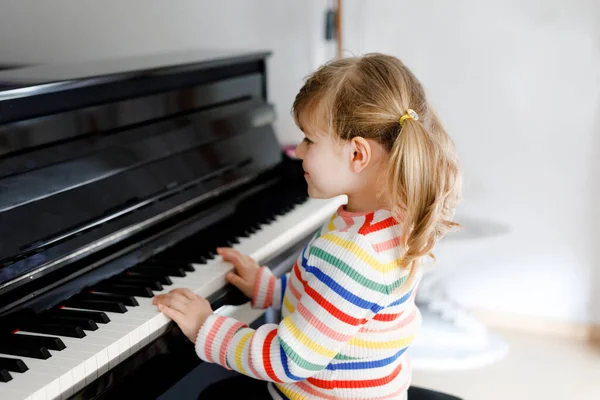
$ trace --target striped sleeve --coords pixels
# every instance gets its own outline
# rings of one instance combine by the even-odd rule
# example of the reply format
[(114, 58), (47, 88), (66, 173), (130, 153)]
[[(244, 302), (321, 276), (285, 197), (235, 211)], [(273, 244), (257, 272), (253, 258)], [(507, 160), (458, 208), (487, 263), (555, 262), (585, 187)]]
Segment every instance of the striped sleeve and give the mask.
[[(383, 308), (388, 290), (383, 280), (383, 275), (373, 264), (375, 255), (371, 245), (362, 235), (330, 232), (314, 241), (311, 247), (302, 254), (301, 261), (303, 272), (296, 266), (288, 283), (297, 286), (292, 291), (301, 293), (296, 306), (279, 324), (266, 324), (255, 330), (245, 326), (234, 328), (235, 320), (226, 317), (221, 323), (219, 317), (212, 317), (201, 327), (196, 344), (198, 356), (206, 361), (218, 362), (222, 365), (254, 378), (275, 382), (295, 382), (309, 378), (325, 368), (338, 353), (375, 314)], [(210, 339), (210, 346), (204, 344)], [(228, 334), (234, 329), (233, 335)]]
[(289, 272), (279, 278), (274, 275), (268, 267), (261, 267), (255, 283), (254, 293), (251, 303), (252, 308), (257, 309), (265, 309), (271, 307), (280, 310), (287, 283)]

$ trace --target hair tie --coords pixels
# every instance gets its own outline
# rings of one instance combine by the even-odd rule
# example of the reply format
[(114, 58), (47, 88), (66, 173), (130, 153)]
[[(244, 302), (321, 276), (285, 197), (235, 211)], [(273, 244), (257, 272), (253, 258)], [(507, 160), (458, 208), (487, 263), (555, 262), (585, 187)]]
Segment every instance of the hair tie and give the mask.
[(408, 119), (418, 120), (419, 118), (418, 114), (413, 110), (411, 109), (407, 109), (406, 112), (399, 120), (400, 125), (403, 126), (405, 120)]

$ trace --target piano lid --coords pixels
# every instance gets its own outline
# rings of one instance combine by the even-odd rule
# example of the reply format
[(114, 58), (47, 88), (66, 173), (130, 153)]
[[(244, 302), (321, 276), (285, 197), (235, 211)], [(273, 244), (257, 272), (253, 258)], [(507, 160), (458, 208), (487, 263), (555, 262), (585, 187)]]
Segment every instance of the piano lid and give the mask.
[(145, 76), (164, 74), (180, 73), (188, 69), (198, 70), (225, 66), (229, 64), (262, 59), (271, 53), (267, 52), (234, 52), (222, 50), (188, 50), (151, 54), (137, 55), (118, 58), (104, 59), (58, 64), (43, 64), (13, 68), (0, 68), (0, 101), (58, 91), (74, 87), (79, 87)]
[[(270, 54), (269, 52), (231, 52), (212, 50), (195, 50), (164, 53), (58, 64), (42, 64), (13, 69), (0, 70), (0, 124), (32, 118), (58, 112), (115, 100), (121, 97), (130, 97), (135, 90), (138, 94), (162, 91), (170, 84), (178, 84), (183, 87), (188, 84), (190, 73), (202, 73), (209, 76), (217, 71), (222, 71), (242, 65), (250, 66), (254, 62), (262, 63)], [(94, 94), (88, 99), (89, 91), (95, 88)], [(164, 82), (170, 82), (166, 87)]]
[(191, 207), (197, 207), (216, 195), (238, 187), (275, 168), (282, 161), (282, 152), (271, 125), (275, 118), (274, 110), (266, 98), (266, 53), (180, 52), (60, 66), (47, 65), (0, 71), (0, 81), (12, 89), (0, 90), (0, 277), (0, 293), (17, 280), (57, 268), (73, 254), (79, 259), (153, 227)]

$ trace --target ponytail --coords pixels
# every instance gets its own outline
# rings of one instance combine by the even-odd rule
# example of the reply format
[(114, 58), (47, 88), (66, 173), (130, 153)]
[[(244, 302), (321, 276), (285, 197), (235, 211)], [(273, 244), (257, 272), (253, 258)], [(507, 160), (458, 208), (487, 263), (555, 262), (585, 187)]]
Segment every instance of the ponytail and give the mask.
[(460, 180), (458, 164), (452, 142), (429, 103), (424, 89), (413, 73), (397, 58), (385, 54), (372, 53), (360, 57), (344, 58), (327, 63), (310, 76), (294, 101), (293, 114), (299, 127), (309, 125), (308, 130), (329, 132), (344, 140), (349, 140), (357, 136), (376, 141), (383, 146), (388, 153), (388, 163), (381, 194), (389, 204), (394, 217), (398, 222), (400, 242), (400, 267), (412, 270), (426, 254), (433, 258), (432, 251), (438, 239), (458, 225), (451, 220), (460, 195)]
[(431, 129), (426, 129), (422, 122), (411, 118), (404, 120), (390, 151), (388, 177), (388, 186), (391, 195), (392, 213), (401, 224), (402, 230), (400, 236), (404, 251), (401, 260), (401, 266), (411, 270), (423, 256), (428, 255), (435, 259), (431, 252), (438, 239), (451, 229), (459, 226), (451, 220), (458, 199), (459, 185), (458, 168), (449, 139), (439, 123), (434, 113), (429, 117)]

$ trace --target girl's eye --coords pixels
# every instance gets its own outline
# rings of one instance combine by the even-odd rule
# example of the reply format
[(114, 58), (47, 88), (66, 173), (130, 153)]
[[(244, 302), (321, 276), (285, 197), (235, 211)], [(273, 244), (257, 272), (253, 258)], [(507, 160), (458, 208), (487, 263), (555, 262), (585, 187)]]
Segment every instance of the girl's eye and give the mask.
[(313, 142), (309, 139), (305, 137), (303, 140), (306, 144), (312, 144)]

